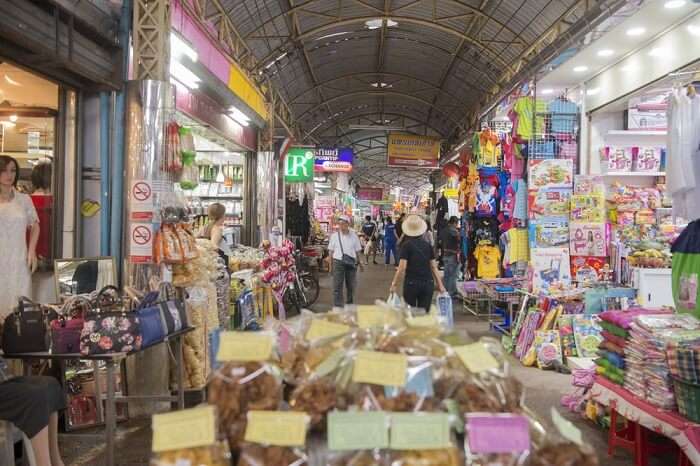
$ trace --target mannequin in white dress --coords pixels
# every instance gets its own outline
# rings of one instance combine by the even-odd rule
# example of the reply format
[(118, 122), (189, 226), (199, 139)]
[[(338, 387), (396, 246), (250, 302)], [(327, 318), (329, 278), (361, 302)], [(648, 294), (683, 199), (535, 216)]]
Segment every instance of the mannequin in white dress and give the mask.
[[(39, 235), (39, 223), (36, 211), (29, 195), (17, 191), (16, 187), (19, 174), (19, 166), (16, 160), (7, 156), (0, 156), (0, 226), (0, 276), (0, 323), (14, 309), (20, 296), (30, 296), (31, 290), (31, 274), (36, 268), (37, 264), (36, 247)], [(30, 230), (29, 241), (27, 245), (27, 230)]]

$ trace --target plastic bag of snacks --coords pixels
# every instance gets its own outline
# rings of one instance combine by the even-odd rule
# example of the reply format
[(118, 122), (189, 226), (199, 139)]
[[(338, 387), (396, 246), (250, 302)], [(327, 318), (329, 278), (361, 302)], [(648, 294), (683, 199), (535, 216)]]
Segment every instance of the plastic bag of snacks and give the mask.
[(227, 445), (222, 442), (213, 446), (205, 447), (198, 447), (175, 450), (158, 453), (154, 453), (150, 462), (150, 466), (198, 466), (202, 465), (213, 466), (229, 466), (231, 463), (231, 455)]
[(269, 466), (273, 465), (286, 466), (300, 466), (308, 464), (307, 456), (302, 449), (297, 448), (274, 446), (245, 443), (242, 447), (238, 461), (237, 466)]
[(555, 442), (549, 441), (533, 452), (527, 462), (527, 466), (598, 466), (599, 462), (594, 452), (588, 446), (580, 446), (571, 442)]
[(389, 456), (389, 464), (392, 466), (460, 466), (465, 464), (463, 456), (461, 452), (456, 448), (426, 450), (404, 450), (391, 452)]
[(247, 425), (245, 433), (245, 442), (242, 446), (239, 457), (238, 466), (265, 466), (269, 465), (290, 466), (297, 466), (306, 465), (308, 461), (305, 451), (306, 439), (309, 417), (304, 413), (281, 411), (260, 411), (252, 410), (247, 413)]

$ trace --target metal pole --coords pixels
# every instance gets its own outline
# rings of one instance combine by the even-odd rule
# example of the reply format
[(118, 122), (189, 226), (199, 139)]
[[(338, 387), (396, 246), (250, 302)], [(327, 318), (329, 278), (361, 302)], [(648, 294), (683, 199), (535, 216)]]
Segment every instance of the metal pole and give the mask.
[(100, 216), (100, 255), (105, 256), (109, 256), (110, 244), (110, 212), (111, 208), (110, 201), (110, 186), (111, 170), (109, 153), (110, 149), (110, 95), (106, 92), (101, 92), (99, 98), (99, 114), (100, 138), (99, 142), (100, 158), (100, 203), (101, 207)]

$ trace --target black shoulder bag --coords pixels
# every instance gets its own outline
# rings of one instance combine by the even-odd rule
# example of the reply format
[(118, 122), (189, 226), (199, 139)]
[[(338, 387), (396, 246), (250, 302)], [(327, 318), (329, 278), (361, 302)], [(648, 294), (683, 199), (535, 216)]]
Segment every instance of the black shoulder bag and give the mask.
[(338, 231), (338, 238), (340, 245), (342, 255), (342, 259), (341, 261), (344, 267), (352, 269), (356, 268), (357, 264), (356, 259), (351, 256), (344, 253), (344, 250), (340, 231)]

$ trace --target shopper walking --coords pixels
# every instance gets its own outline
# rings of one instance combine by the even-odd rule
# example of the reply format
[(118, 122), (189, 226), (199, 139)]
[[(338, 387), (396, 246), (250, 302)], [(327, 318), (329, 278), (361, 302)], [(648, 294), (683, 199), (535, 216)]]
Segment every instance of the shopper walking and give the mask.
[(404, 234), (403, 229), (403, 223), (406, 216), (406, 214), (405, 213), (401, 213), (397, 221), (396, 222), (396, 234), (398, 238), (398, 244), (400, 245)]
[(228, 269), (230, 251), (230, 247), (224, 238), (225, 206), (220, 203), (211, 203), (208, 208), (208, 222), (201, 231), (199, 236), (202, 238), (209, 239), (217, 248), (220, 256), (225, 262)]
[(365, 221), (362, 226), (362, 232), (367, 240), (367, 244), (365, 248), (364, 253), (366, 261), (366, 264), (369, 264), (369, 258), (371, 254), (373, 260), (373, 264), (377, 265), (376, 259), (377, 249), (376, 245), (377, 241), (377, 232), (378, 228), (376, 223), (372, 221), (370, 214), (365, 217)]
[(385, 222), (384, 217), (380, 216), (379, 215), (377, 223), (377, 242), (376, 240), (377, 251), (380, 255), (384, 253), (384, 238)]
[[(333, 282), (334, 308), (341, 308), (345, 304), (353, 304), (356, 279), (357, 268), (363, 269), (361, 257), (362, 253), (362, 247), (358, 235), (350, 227), (350, 220), (346, 217), (339, 217), (339, 230), (331, 235), (329, 243), (329, 249)], [(344, 285), (346, 293), (345, 302), (343, 289)]]
[(460, 260), (460, 234), (458, 228), (458, 218), (455, 216), (451, 216), (446, 227), (442, 229), (440, 241), (442, 245), (442, 252), (444, 271), (444, 283), (447, 290), (453, 298), (457, 295), (457, 290), (456, 283)]
[[(7, 156), (0, 156), (0, 225), (0, 270), (4, 271), (0, 275), (0, 323), (17, 305), (19, 296), (31, 296), (31, 273), (37, 268), (37, 261), (36, 248), (40, 231), (38, 215), (30, 197), (16, 190), (19, 174), (19, 166), (16, 160)], [(27, 231), (31, 232), (27, 243)]]
[(384, 241), (385, 261), (385, 265), (389, 265), (392, 254), (393, 254), (394, 261), (397, 266), (399, 262), (397, 252), (398, 237), (395, 225), (390, 217), (387, 217), (385, 226), (384, 231)]
[(425, 221), (417, 215), (412, 214), (406, 217), (403, 223), (403, 231), (405, 238), (401, 246), (400, 263), (391, 284), (390, 292), (395, 293), (399, 278), (404, 274), (403, 296), (406, 303), (410, 306), (421, 308), (429, 312), (436, 283), (440, 292), (444, 292), (445, 288), (440, 277), (432, 248), (422, 237), (428, 228)]

